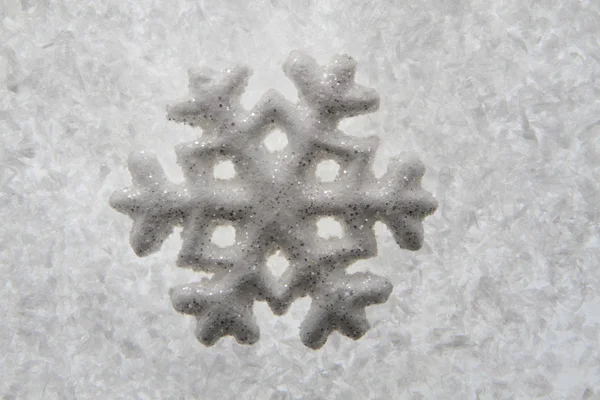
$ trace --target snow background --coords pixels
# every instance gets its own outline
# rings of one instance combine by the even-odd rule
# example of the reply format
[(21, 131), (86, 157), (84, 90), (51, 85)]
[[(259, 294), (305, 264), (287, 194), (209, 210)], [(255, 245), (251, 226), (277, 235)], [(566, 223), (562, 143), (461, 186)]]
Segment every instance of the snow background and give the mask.
[[(600, 3), (591, 0), (319, 1), (190, 1), (100, 1), (2, 0), (0, 4), (0, 301), (0, 395), (4, 399), (191, 399), (196, 398), (243, 399), (589, 399), (600, 398), (600, 251), (599, 216), (600, 188)], [(187, 94), (187, 68), (204, 64), (222, 69), (230, 61), (245, 62), (255, 70), (242, 103), (249, 108), (271, 86), (292, 99), (296, 93), (280, 67), (292, 49), (305, 49), (323, 63), (336, 53), (348, 53), (358, 61), (357, 81), (381, 93), (380, 112), (344, 121), (342, 126), (349, 135), (382, 137), (374, 171), (381, 175), (390, 157), (406, 150), (418, 154), (428, 168), (422, 185), (441, 202), (437, 213), (425, 220), (426, 244), (418, 253), (398, 249), (387, 229), (378, 224), (379, 256), (352, 267), (388, 276), (396, 286), (387, 304), (368, 308), (372, 329), (358, 342), (334, 334), (320, 352), (304, 348), (298, 337), (298, 326), (310, 302), (298, 300), (287, 315), (277, 319), (262, 302), (255, 307), (262, 333), (260, 343), (248, 348), (227, 337), (211, 348), (203, 348), (193, 336), (194, 319), (172, 310), (167, 288), (196, 279), (196, 274), (173, 267), (181, 239), (174, 234), (159, 253), (139, 260), (128, 245), (129, 219), (108, 207), (110, 193), (130, 183), (125, 159), (132, 150), (156, 151), (171, 179), (181, 179), (172, 147), (198, 133), (164, 119), (164, 105)]]

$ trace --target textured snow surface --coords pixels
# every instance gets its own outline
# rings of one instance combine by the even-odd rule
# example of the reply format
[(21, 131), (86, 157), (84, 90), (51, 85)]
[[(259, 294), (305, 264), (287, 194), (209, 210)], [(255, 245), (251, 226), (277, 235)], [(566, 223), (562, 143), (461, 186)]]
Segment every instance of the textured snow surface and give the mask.
[[(237, 2), (180, 1), (160, 2), (91, 1), (65, 2), (5, 0), (0, 6), (0, 262), (2, 321), (0, 332), (0, 396), (5, 399), (192, 398), (309, 399), (437, 399), (592, 399), (600, 397), (599, 327), (600, 323), (600, 188), (600, 5), (594, 1), (351, 1)], [(356, 342), (334, 333), (318, 353), (304, 347), (296, 335), (310, 301), (298, 300), (284, 317), (274, 317), (264, 302), (254, 306), (262, 339), (254, 346), (241, 346), (228, 336), (206, 349), (191, 335), (195, 321), (172, 311), (167, 288), (198, 279), (197, 273), (172, 266), (182, 242), (173, 234), (159, 252), (140, 260), (126, 243), (131, 221), (106, 205), (113, 189), (130, 184), (125, 161), (132, 150), (143, 148), (156, 153), (168, 176), (179, 183), (183, 178), (175, 162), (174, 145), (195, 138), (194, 129), (167, 122), (163, 107), (187, 86), (186, 70), (204, 64), (220, 69), (235, 60), (252, 66), (255, 72), (241, 103), (250, 109), (269, 86), (293, 100), (295, 91), (278, 66), (293, 48), (303, 48), (323, 64), (334, 54), (350, 54), (358, 61), (357, 81), (380, 92), (380, 112), (343, 121), (340, 128), (357, 138), (377, 134), (381, 139), (373, 169), (379, 177), (392, 157), (404, 152), (416, 153), (428, 168), (421, 185), (439, 200), (439, 209), (424, 223), (426, 243), (419, 252), (399, 250), (390, 231), (376, 224), (379, 255), (350, 267), (350, 272), (369, 271), (389, 277), (395, 287), (387, 303), (367, 308), (372, 330)]]

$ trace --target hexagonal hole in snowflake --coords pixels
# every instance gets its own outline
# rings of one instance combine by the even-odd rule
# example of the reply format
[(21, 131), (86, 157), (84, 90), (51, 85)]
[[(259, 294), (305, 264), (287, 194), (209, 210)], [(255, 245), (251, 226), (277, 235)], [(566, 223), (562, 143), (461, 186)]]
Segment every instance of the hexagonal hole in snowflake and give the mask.
[(269, 152), (275, 152), (283, 150), (288, 144), (288, 140), (286, 134), (277, 129), (272, 132), (266, 136), (263, 142)]
[(278, 251), (273, 254), (267, 258), (266, 264), (269, 269), (274, 276), (278, 278), (286, 271), (289, 265), (289, 261), (283, 254), (279, 249)]
[(315, 172), (317, 177), (319, 181), (324, 182), (330, 182), (334, 181), (337, 177), (339, 172), (340, 166), (336, 161), (329, 159), (328, 160), (324, 160), (318, 163)]
[(235, 168), (233, 162), (229, 160), (226, 160), (216, 163), (213, 170), (213, 177), (216, 179), (226, 180), (234, 178), (236, 174)]
[(214, 230), (211, 238), (211, 242), (216, 245), (222, 248), (232, 246), (235, 242), (235, 234), (236, 232), (234, 227), (230, 224), (217, 225)]
[(340, 238), (344, 236), (344, 231), (342, 226), (336, 218), (332, 217), (321, 217), (317, 222), (317, 232), (318, 236), (325, 239), (329, 239), (333, 237)]

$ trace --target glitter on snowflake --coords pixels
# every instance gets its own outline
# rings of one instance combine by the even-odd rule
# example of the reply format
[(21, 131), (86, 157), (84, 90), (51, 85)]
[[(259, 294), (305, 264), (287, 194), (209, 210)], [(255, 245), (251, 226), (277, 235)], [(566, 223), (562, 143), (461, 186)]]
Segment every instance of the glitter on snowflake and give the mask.
[[(313, 303), (302, 324), (300, 337), (306, 346), (316, 349), (321, 347), (334, 329), (353, 339), (359, 339), (369, 328), (364, 307), (385, 302), (393, 289), (389, 281), (371, 273), (346, 274), (346, 268), (359, 259), (371, 258), (378, 253), (372, 225), (379, 219), (387, 224), (400, 247), (417, 251), (423, 244), (422, 219), (435, 211), (437, 204), (431, 195), (419, 187), (425, 169), (419, 161), (411, 158), (393, 160), (383, 178), (377, 179), (372, 175), (371, 165), (378, 142), (377, 137), (359, 138), (347, 136), (336, 127), (341, 119), (374, 111), (380, 106), (377, 92), (354, 83), (355, 61), (347, 56), (335, 56), (328, 66), (322, 67), (312, 58), (300, 52), (292, 52), (282, 67), (299, 91), (299, 103), (292, 104), (275, 91), (268, 91), (251, 111), (244, 110), (239, 101), (251, 71), (240, 65), (220, 73), (207, 68), (189, 71), (190, 98), (167, 109), (168, 119), (203, 128), (202, 139), (181, 145), (175, 150), (186, 181), (180, 186), (168, 181), (155, 156), (144, 152), (133, 154), (128, 161), (134, 186), (113, 194), (110, 204), (133, 219), (130, 242), (137, 255), (145, 256), (158, 250), (175, 226), (182, 226), (183, 243), (176, 265), (214, 274), (210, 278), (171, 289), (170, 294), (175, 310), (197, 318), (196, 337), (206, 345), (212, 345), (223, 335), (233, 335), (239, 343), (251, 344), (259, 340), (259, 330), (253, 314), (253, 301), (266, 301), (276, 315), (284, 314), (295, 299), (309, 295)], [(319, 238), (317, 223), (323, 217), (335, 218), (343, 228), (341, 237)], [(316, 174), (317, 165), (324, 160), (335, 160), (339, 165), (339, 174), (331, 181), (318, 180)], [(289, 264), (283, 275), (277, 276), (267, 267), (267, 259), (277, 250), (284, 254)], [(214, 231), (228, 224), (235, 228), (235, 242), (230, 247), (211, 240)], [(265, 138), (274, 132), (287, 134), (279, 146), (265, 145)], [(225, 162), (234, 167), (226, 175), (219, 175), (214, 167)]]

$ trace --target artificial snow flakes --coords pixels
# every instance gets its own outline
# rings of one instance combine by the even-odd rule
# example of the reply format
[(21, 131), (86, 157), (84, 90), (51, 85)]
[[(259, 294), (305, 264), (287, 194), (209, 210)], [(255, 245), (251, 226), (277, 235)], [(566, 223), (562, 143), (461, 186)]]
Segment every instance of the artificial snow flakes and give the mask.
[[(376, 137), (358, 138), (347, 136), (336, 127), (340, 119), (374, 111), (379, 107), (377, 92), (354, 83), (355, 61), (347, 56), (336, 56), (327, 67), (320, 67), (314, 59), (300, 52), (292, 52), (283, 66), (285, 74), (294, 82), (299, 92), (299, 103), (292, 104), (275, 91), (269, 90), (251, 111), (244, 110), (239, 101), (250, 73), (249, 68), (237, 66), (219, 73), (207, 68), (189, 71), (191, 98), (168, 108), (168, 119), (203, 128), (203, 137), (176, 148), (178, 161), (185, 174), (185, 184), (176, 185), (169, 182), (154, 155), (143, 152), (133, 154), (128, 161), (134, 186), (112, 195), (111, 206), (133, 218), (130, 242), (137, 255), (144, 256), (157, 251), (175, 226), (182, 226), (183, 243), (176, 265), (213, 274), (211, 278), (171, 289), (171, 297), (175, 310), (197, 317), (196, 337), (206, 345), (212, 345), (223, 335), (233, 335), (239, 343), (251, 344), (259, 340), (259, 329), (253, 315), (253, 301), (266, 301), (276, 315), (284, 314), (296, 298), (308, 295), (313, 299), (310, 309), (301, 326), (300, 338), (307, 347), (320, 348), (333, 330), (357, 340), (369, 329), (364, 307), (386, 301), (393, 289), (389, 281), (371, 273), (346, 274), (345, 269), (357, 260), (376, 256), (377, 248), (373, 227), (376, 220), (386, 222), (400, 248), (419, 250), (423, 241), (422, 219), (436, 210), (436, 200), (419, 186), (425, 168), (419, 161), (411, 158), (393, 160), (383, 178), (375, 179), (370, 168), (378, 142)], [(323, 217), (333, 218), (341, 224), (343, 236), (319, 237), (317, 223)], [(336, 179), (326, 182), (316, 178), (317, 165), (324, 160), (333, 160), (340, 166)], [(281, 251), (288, 260), (287, 270), (278, 277), (267, 267), (267, 259), (276, 251)], [(235, 229), (235, 243), (229, 246), (214, 242), (212, 235), (215, 230), (229, 225)], [(281, 146), (266, 146), (264, 139), (278, 129), (287, 134)], [(235, 170), (222, 175), (214, 167), (227, 161)]]

